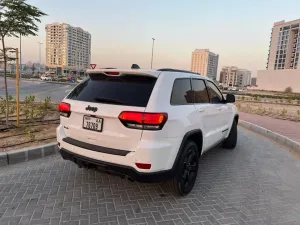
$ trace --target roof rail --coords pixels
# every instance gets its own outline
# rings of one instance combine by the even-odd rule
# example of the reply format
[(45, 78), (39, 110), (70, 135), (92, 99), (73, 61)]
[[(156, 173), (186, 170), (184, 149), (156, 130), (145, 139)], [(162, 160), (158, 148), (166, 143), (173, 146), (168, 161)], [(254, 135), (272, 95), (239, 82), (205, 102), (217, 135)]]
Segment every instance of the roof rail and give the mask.
[(185, 70), (174, 69), (168, 68), (161, 68), (163, 69), (159, 69), (156, 71), (161, 71), (176, 72), (190, 73), (193, 74), (199, 75), (201, 74), (197, 73)]

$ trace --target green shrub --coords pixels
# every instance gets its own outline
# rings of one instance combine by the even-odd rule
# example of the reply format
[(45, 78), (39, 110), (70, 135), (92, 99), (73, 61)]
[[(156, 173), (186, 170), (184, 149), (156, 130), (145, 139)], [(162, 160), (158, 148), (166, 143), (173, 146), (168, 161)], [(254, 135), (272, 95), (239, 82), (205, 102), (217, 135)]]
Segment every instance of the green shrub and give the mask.
[(34, 118), (35, 106), (34, 104), (35, 100), (35, 96), (26, 96), (24, 101), (23, 112), (24, 112), (26, 121), (28, 120), (32, 120)]

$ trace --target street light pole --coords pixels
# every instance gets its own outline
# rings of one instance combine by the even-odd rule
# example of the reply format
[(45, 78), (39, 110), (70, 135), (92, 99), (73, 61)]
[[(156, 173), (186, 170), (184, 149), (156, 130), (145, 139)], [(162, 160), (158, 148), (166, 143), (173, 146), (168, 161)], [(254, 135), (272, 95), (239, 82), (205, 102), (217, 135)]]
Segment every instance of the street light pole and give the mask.
[(152, 70), (153, 61), (153, 57), (154, 47), (154, 43), (155, 39), (153, 38), (152, 37), (153, 42), (152, 47), (152, 51), (151, 64), (151, 68)]
[(39, 46), (39, 73), (40, 73), (41, 59), (41, 45), (44, 43), (38, 42)]

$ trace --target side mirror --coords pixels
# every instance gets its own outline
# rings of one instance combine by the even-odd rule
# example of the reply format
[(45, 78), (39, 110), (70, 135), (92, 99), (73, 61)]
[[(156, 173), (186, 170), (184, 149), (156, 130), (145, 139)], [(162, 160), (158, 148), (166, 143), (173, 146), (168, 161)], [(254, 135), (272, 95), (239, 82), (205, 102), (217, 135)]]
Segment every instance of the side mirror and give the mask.
[(235, 96), (232, 94), (227, 94), (226, 97), (226, 103), (234, 103), (235, 101)]

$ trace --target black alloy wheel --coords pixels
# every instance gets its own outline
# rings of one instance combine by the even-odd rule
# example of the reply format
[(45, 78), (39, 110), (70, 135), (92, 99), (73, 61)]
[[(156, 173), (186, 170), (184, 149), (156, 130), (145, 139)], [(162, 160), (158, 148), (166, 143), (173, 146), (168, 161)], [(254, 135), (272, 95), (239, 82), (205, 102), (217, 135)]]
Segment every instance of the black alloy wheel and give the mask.
[(199, 152), (198, 147), (194, 142), (190, 141), (188, 141), (185, 145), (182, 156), (180, 161), (177, 175), (173, 178), (172, 183), (175, 192), (180, 195), (183, 196), (188, 194), (192, 189), (194, 185), (197, 178), (199, 163)]

